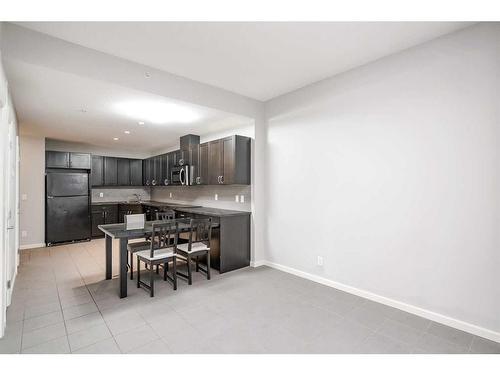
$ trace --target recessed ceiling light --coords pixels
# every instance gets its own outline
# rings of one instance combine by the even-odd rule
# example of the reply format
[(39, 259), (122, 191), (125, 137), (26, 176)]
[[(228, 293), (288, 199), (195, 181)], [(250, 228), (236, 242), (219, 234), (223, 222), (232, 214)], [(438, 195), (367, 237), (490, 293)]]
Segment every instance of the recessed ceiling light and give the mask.
[(123, 132), (126, 134), (130, 134), (130, 131), (126, 130)]
[(114, 137), (113, 139), (114, 141), (118, 141), (120, 139), (118, 137)]
[(138, 123), (139, 125), (143, 125), (146, 124), (142, 121), (139, 121)]
[(133, 118), (141, 122), (146, 121), (149, 123), (161, 124), (176, 123), (193, 123), (201, 118), (200, 114), (192, 108), (186, 105), (159, 100), (135, 100), (115, 104), (115, 111), (120, 114)]

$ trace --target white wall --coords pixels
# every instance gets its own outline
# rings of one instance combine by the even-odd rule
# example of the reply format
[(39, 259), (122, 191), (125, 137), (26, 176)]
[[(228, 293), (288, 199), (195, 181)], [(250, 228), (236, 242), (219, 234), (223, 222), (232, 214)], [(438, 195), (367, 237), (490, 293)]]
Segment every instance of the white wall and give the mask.
[[(33, 136), (21, 134), (20, 139), (20, 192), (21, 196), (20, 205), (20, 249), (45, 246), (45, 137)], [(26, 236), (22, 237), (25, 230)]]
[[(270, 101), (266, 104), (267, 130), (266, 159), (255, 168), (267, 168), (266, 197), (267, 210), (266, 259), (273, 263), (354, 288), (361, 293), (370, 292), (390, 302), (458, 327), (500, 340), (500, 198), (500, 61), (500, 24), (480, 24), (375, 62)], [(317, 255), (324, 256), (324, 267), (317, 266)]]

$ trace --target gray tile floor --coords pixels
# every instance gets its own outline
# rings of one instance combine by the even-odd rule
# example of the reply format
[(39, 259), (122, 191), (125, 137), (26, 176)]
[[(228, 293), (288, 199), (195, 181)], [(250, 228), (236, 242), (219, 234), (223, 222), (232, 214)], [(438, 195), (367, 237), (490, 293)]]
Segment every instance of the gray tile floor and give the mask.
[[(90, 242), (22, 252), (20, 267), (12, 303), (8, 310), (7, 334), (0, 341), (0, 353), (500, 353), (500, 344), (376, 303), (266, 267), (250, 268), (220, 275), (215, 272), (214, 278), (210, 282), (197, 273), (192, 287), (180, 280), (179, 289), (174, 292), (168, 283), (157, 281), (157, 295), (152, 299), (144, 289), (137, 289), (134, 281), (129, 281), (129, 298), (119, 299), (117, 293), (117, 280), (104, 281), (104, 240)], [(116, 275), (117, 259), (114, 258), (114, 271)]]

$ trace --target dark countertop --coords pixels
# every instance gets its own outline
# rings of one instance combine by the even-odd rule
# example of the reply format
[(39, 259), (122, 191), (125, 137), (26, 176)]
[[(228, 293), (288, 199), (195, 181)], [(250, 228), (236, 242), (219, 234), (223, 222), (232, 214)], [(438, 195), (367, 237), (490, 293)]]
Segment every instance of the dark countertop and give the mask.
[[(136, 229), (126, 229), (126, 224), (123, 223), (98, 225), (98, 228), (107, 235), (111, 236), (113, 238), (142, 238), (146, 234), (152, 233), (152, 224), (154, 223), (163, 222), (161, 221), (146, 221), (144, 228)], [(179, 223), (178, 228), (180, 232), (188, 232), (191, 228), (189, 223)], [(217, 227), (220, 225), (217, 223), (212, 223), (213, 227)]]
[(109, 205), (125, 204), (130, 205), (143, 205), (155, 207), (162, 207), (183, 208), (190, 208), (199, 207), (201, 206), (193, 205), (176, 203), (149, 201), (133, 202), (121, 201), (110, 201), (106, 202), (94, 202), (90, 203), (94, 206)]
[(167, 207), (184, 212), (210, 216), (223, 217), (229, 216), (233, 216), (250, 215), (252, 212), (231, 210), (207, 207), (178, 203), (167, 202), (149, 201), (136, 202), (116, 201), (112, 201), (108, 202), (92, 202), (92, 206), (112, 205), (123, 204), (136, 205), (140, 205), (138, 204), (154, 207)]
[(181, 207), (173, 208), (183, 212), (203, 215), (220, 217), (231, 216), (243, 216), (252, 214), (246, 211), (241, 211), (222, 209), (207, 207)]

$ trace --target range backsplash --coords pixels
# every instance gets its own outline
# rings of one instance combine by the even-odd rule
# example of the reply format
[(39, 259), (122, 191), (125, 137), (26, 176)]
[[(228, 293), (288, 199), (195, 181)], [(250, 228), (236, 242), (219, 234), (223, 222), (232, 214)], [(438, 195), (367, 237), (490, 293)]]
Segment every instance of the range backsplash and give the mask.
[[(185, 187), (179, 186), (157, 187), (151, 188), (151, 200), (163, 202), (176, 202), (225, 209), (229, 209), (243, 211), (251, 211), (251, 185), (236, 185), (234, 186), (193, 186)], [(237, 194), (239, 200), (242, 194), (244, 197), (244, 203), (234, 201)], [(215, 200), (215, 194), (218, 194), (218, 200)]]
[[(121, 201), (125, 201), (135, 199), (134, 194), (138, 194), (142, 200), (151, 200), (150, 187), (140, 188), (125, 188), (121, 187), (111, 188), (105, 187), (107, 188), (92, 188), (92, 202), (102, 202)], [(103, 193), (103, 197), (98, 196), (101, 193)]]

